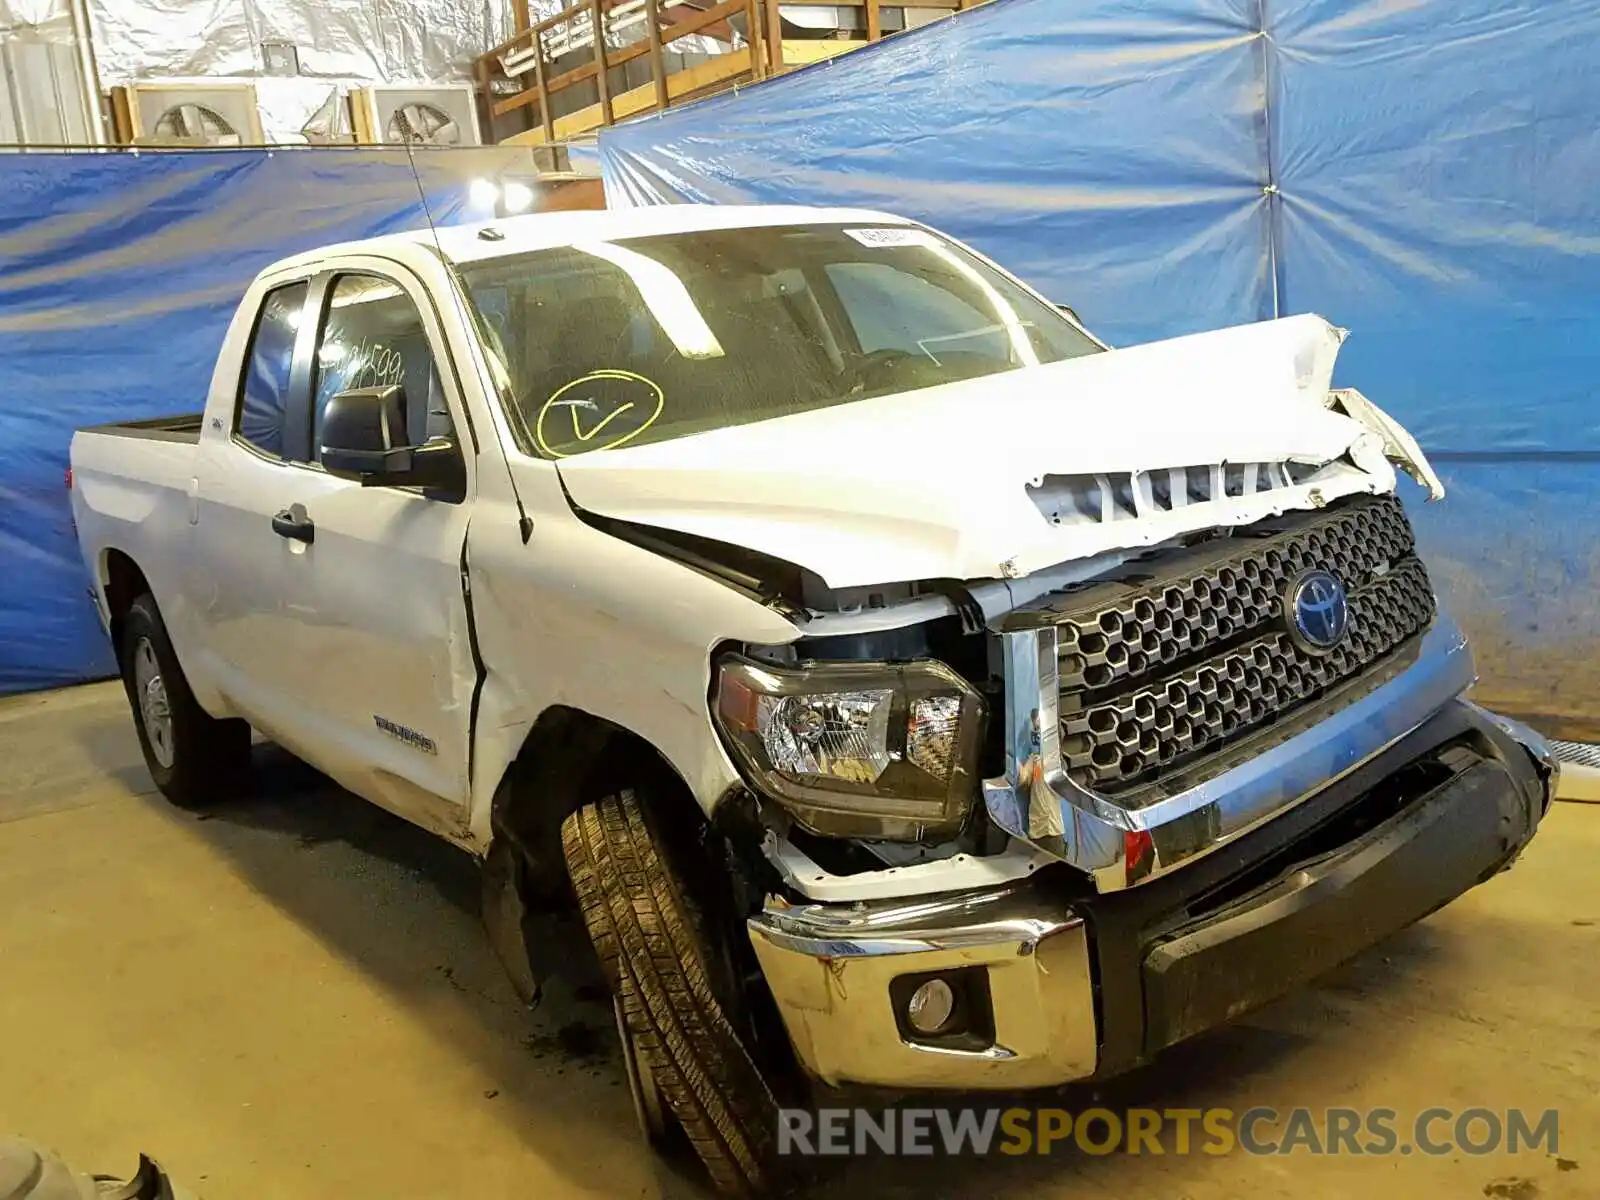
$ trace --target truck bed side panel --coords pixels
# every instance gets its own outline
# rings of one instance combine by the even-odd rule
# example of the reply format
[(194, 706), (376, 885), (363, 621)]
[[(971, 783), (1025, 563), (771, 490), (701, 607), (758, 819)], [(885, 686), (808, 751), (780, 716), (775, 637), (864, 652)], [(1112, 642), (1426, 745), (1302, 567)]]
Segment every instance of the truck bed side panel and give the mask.
[(184, 571), (193, 530), (194, 492), (199, 449), (194, 440), (170, 430), (173, 436), (138, 436), (120, 426), (77, 432), (70, 447), (73, 476), (72, 504), (85, 564), (103, 607), (109, 555), (116, 551), (130, 558), (148, 582), (200, 704), (215, 712), (218, 702), (208, 681), (196, 673), (198, 623), (194, 605), (204, 599), (193, 596)]

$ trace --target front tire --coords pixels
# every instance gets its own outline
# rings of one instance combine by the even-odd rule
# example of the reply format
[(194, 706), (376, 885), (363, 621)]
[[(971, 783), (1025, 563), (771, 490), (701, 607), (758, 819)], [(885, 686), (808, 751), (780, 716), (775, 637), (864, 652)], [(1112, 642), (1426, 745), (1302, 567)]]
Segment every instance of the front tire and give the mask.
[[(775, 1153), (776, 1101), (710, 985), (714, 957), (697, 907), (665, 850), (647, 808), (630, 789), (582, 807), (562, 824), (563, 851), (582, 915), (615, 998), (637, 1105), (642, 1081), (661, 1096), (671, 1117), (681, 1126), (721, 1194), (735, 1196), (765, 1194), (776, 1186)], [(651, 1141), (659, 1146), (662, 1130), (642, 1118)]]
[(250, 727), (245, 721), (213, 718), (198, 705), (181, 669), (153, 597), (147, 593), (135, 598), (122, 622), (119, 656), (123, 678), (146, 766), (159, 790), (174, 804), (191, 809), (206, 808), (231, 794), (242, 780), (250, 755)]

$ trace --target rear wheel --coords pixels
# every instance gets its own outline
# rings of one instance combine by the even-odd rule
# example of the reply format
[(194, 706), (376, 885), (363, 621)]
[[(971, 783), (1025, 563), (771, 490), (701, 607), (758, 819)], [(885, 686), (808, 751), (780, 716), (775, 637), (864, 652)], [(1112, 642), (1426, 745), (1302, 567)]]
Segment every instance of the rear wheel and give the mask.
[(680, 1126), (722, 1194), (740, 1196), (768, 1193), (777, 1183), (774, 1152), (777, 1103), (711, 986), (716, 957), (700, 913), (636, 792), (627, 789), (575, 811), (562, 825), (563, 850), (586, 927), (613, 992), (631, 1089), (646, 1137), (660, 1149), (673, 1121)]
[(198, 705), (182, 672), (153, 597), (145, 593), (134, 600), (123, 620), (119, 653), (123, 678), (144, 758), (156, 786), (171, 802), (187, 808), (204, 808), (229, 795), (241, 782), (250, 757), (250, 727), (241, 720), (213, 718)]

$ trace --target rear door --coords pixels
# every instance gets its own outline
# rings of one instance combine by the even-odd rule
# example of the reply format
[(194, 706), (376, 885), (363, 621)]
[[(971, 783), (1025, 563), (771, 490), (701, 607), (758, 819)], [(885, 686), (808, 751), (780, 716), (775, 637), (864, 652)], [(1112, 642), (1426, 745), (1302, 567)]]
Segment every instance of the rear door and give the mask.
[(301, 336), (313, 281), (291, 277), (270, 284), (259, 302), (240, 369), (231, 406), (213, 403), (208, 411), (217, 427), (202, 430), (190, 509), (195, 551), (185, 570), (185, 590), (204, 629), (200, 644), (213, 677), (234, 707), (267, 730), (280, 730), (297, 708), (282, 659), (285, 570), (294, 562), (295, 549), (273, 534), (269, 519), (275, 499), (291, 486), (298, 472), (289, 456), (294, 424), (304, 410), (310, 335)]

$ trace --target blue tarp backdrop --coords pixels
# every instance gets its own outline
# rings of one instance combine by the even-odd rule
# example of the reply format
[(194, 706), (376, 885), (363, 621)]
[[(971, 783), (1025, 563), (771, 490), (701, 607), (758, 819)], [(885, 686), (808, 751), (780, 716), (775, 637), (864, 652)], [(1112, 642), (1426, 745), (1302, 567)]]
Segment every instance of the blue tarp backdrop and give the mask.
[[(279, 257), (326, 243), (425, 225), (418, 177), (404, 151), (284, 151), (0, 154), (0, 587), (0, 693), (47, 687), (113, 673), (115, 663), (86, 593), (88, 578), (78, 553), (65, 486), (69, 439), (78, 426), (197, 410), (203, 404), (220, 338), (245, 287), (256, 272)], [(525, 153), (507, 149), (421, 153), (416, 159), (436, 221), (484, 218), (469, 202), (469, 181), (527, 161)]]
[(1453, 494), (1416, 515), (1435, 576), (1474, 635), (1488, 701), (1600, 741), (1600, 722), (1583, 715), (1600, 696), (1600, 603), (1596, 603), (1600, 511), (1600, 31), (1599, 0), (998, 0), (939, 23), (748, 89), (603, 132), (600, 151), (610, 203), (807, 201), (891, 209), (948, 230), (1006, 264), (1118, 345), (1309, 310), (1352, 330), (1338, 374), (1406, 422), (1434, 457)]
[(1053, 297), (1073, 304), (1088, 323), (1124, 344), (1273, 316), (1266, 129), (1255, 0), (999, 0), (989, 5), (789, 76), (602, 133), (600, 144), (608, 201), (829, 202), (904, 212), (961, 236)]

